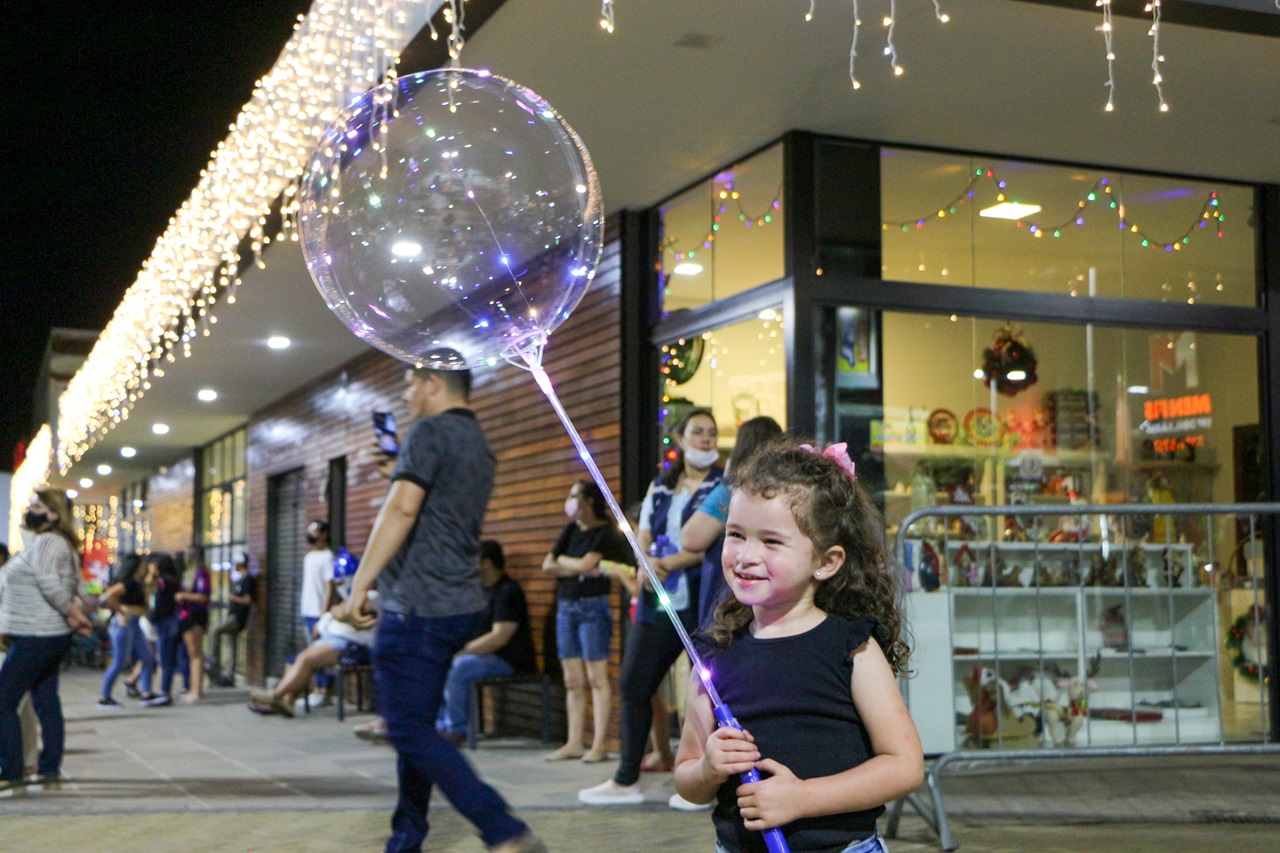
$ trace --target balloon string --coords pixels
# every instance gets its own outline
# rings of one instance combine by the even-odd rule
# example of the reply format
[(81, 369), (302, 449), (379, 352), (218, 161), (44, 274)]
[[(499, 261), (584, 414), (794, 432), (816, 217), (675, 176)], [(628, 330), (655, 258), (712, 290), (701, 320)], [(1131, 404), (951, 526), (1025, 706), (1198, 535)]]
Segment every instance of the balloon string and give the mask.
[(714, 707), (719, 707), (722, 702), (712, 682), (709, 669), (703, 664), (687, 631), (675, 610), (660, 580), (651, 565), (632, 528), (592, 455), (562, 405), (547, 374), (540, 363), (541, 348), (535, 354), (530, 351), (521, 351), (538, 386), (546, 396), (565, 428), (580, 457), (603, 495), (619, 528), (629, 543), (640, 567), (656, 593), (660, 606), (672, 623), (686, 652)]

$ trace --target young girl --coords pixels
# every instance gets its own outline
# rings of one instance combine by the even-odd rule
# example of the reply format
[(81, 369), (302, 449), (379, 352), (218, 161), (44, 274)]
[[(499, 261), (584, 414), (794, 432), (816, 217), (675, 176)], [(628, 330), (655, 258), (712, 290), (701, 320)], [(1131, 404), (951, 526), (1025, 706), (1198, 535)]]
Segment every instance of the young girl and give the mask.
[[(761, 830), (780, 826), (792, 851), (883, 851), (875, 823), (885, 804), (916, 789), (924, 777), (920, 739), (895, 683), (908, 658), (880, 516), (856, 480), (843, 444), (820, 451), (773, 442), (735, 473), (721, 563), (732, 597), (721, 603), (707, 632), (706, 660), (722, 698), (746, 731), (716, 727), (710, 701), (694, 676), (675, 772), (676, 790), (692, 803), (716, 802), (717, 853), (766, 850)], [(743, 786), (737, 776), (754, 767), (764, 776), (763, 781)]]

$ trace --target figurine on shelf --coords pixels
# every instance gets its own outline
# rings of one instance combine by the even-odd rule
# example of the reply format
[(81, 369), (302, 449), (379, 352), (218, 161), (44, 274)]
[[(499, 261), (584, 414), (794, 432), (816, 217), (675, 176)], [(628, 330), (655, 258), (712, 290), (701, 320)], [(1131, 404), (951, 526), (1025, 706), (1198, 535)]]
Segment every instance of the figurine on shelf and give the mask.
[(921, 586), (925, 592), (937, 591), (941, 584), (941, 571), (942, 567), (938, 552), (929, 541), (923, 541), (921, 549), (920, 567), (918, 573)]
[(1072, 676), (1055, 664), (1048, 664), (1045, 669), (1057, 678), (1057, 684), (1063, 693), (1055, 699), (1045, 699), (1044, 712), (1045, 725), (1054, 746), (1063, 747), (1075, 747), (1078, 733), (1088, 714), (1088, 689), (1097, 689), (1097, 682), (1093, 680), (1101, 667), (1101, 652), (1097, 652), (1091, 660), (1084, 678)]
[(1106, 562), (1100, 552), (1093, 552), (1089, 558), (1089, 565), (1087, 571), (1082, 568), (1078, 582), (1080, 586), (1103, 586), (1106, 575)]
[(1134, 544), (1129, 551), (1126, 569), (1126, 585), (1135, 588), (1144, 588), (1148, 586), (1148, 575), (1146, 565), (1146, 553), (1140, 544)]
[(1129, 633), (1124, 612), (1125, 604), (1122, 602), (1106, 609), (1094, 626), (1102, 631), (1104, 644), (1107, 648), (1118, 651), (1128, 651), (1130, 647)]
[(1161, 579), (1165, 587), (1176, 588), (1181, 587), (1181, 577), (1185, 567), (1175, 554), (1172, 547), (1166, 547), (1162, 553)]
[(1001, 553), (995, 549), (993, 558), (984, 560), (981, 572), (981, 580), (979, 585), (983, 587), (1012, 587), (1021, 586), (1020, 576), (1021, 570), (1017, 565), (1007, 565)]
[(1017, 516), (1009, 516), (1005, 522), (1004, 539), (1008, 542), (1027, 542), (1029, 539), (1028, 533), (1020, 521)]
[(974, 667), (971, 678), (964, 682), (973, 707), (965, 722), (965, 746), (981, 748), (1028, 748), (1036, 746), (1037, 716), (1033, 714), (1018, 714), (1009, 701), (1010, 687), (994, 670), (983, 667)]
[(952, 585), (958, 587), (969, 587), (975, 585), (977, 577), (977, 563), (972, 551), (967, 544), (963, 544), (952, 561), (953, 580)]
[[(1176, 502), (1175, 496), (1169, 484), (1162, 473), (1154, 472), (1148, 480), (1141, 502), (1155, 504)], [(1152, 538), (1155, 543), (1165, 543), (1175, 540), (1175, 523), (1172, 515), (1155, 515), (1152, 520)]]
[(1097, 570), (1096, 576), (1091, 576), (1091, 583), (1098, 586), (1119, 587), (1124, 586), (1124, 575), (1120, 551), (1112, 551), (1103, 562), (1100, 554), (1097, 559), (1102, 562), (1101, 568)]

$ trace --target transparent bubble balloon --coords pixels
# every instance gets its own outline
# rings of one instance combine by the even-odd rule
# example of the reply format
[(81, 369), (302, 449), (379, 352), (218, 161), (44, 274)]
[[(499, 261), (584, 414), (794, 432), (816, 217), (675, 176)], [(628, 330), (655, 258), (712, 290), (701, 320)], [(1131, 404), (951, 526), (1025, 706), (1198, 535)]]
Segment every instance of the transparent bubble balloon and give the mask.
[(590, 283), (601, 253), (604, 208), (590, 156), (578, 136), (551, 106), (531, 90), (482, 70), (442, 69), (402, 77), (371, 90), (341, 114), (324, 135), (303, 176), (299, 224), (307, 266), (326, 303), (357, 337), (414, 365), (456, 368), (538, 360), (549, 335), (574, 309)]

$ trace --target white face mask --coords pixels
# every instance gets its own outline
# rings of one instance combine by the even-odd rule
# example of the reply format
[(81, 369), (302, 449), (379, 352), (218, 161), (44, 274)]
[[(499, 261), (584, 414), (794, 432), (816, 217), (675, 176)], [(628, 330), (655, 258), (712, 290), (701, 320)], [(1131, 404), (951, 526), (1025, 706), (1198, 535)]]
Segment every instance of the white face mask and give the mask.
[(685, 458), (690, 464), (696, 468), (708, 468), (715, 464), (719, 458), (719, 454), (718, 450), (714, 449), (703, 450), (694, 448), (689, 448), (684, 451)]
[(571, 519), (576, 518), (579, 510), (579, 498), (571, 496), (566, 499), (564, 506), (564, 511), (567, 517)]

